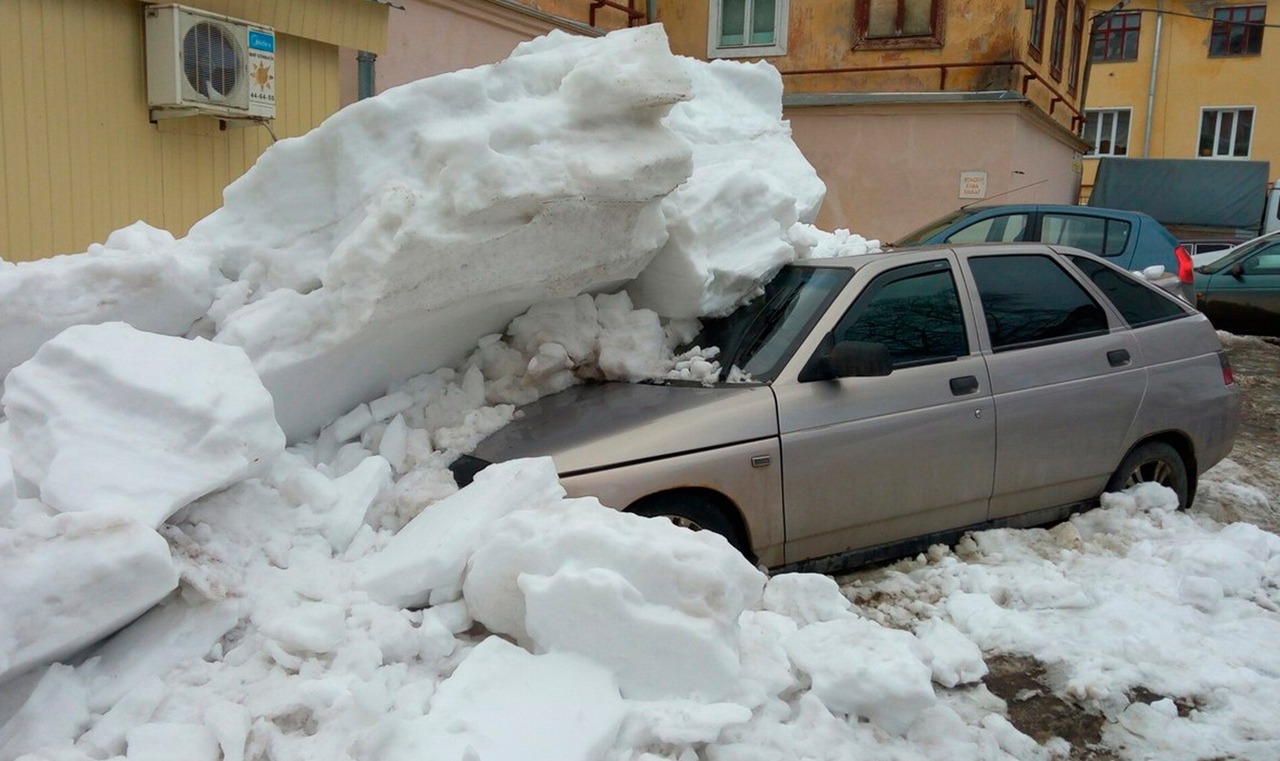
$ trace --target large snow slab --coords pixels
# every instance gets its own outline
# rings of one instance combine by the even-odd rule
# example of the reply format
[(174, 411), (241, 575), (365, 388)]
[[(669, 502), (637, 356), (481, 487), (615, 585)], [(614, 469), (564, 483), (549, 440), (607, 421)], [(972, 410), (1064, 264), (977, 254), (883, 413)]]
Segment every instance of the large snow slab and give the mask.
[(38, 489), (41, 500), (59, 511), (119, 510), (155, 527), (196, 498), (267, 470), (284, 448), (284, 438), (272, 415), (272, 402), (243, 352), (237, 348), (140, 332), (122, 323), (74, 326), (43, 346), (34, 358), (9, 373), (2, 401), (10, 422), (13, 468), (18, 478)]
[(31, 667), (71, 653), (111, 633), (155, 604), (177, 586), (178, 576), (165, 541), (148, 526), (117, 515), (67, 514), (40, 521), (28, 521), (22, 530), (0, 528), (0, 644), (0, 683)]
[(400, 87), (342, 110), (303, 138), (280, 142), (225, 192), (225, 206), (194, 226), (185, 243), (217, 263), (235, 282), (216, 303), (217, 341), (244, 347), (277, 400), (277, 416), (291, 439), (310, 433), (362, 401), (379, 396), (395, 381), (463, 359), (482, 334), (497, 332), (536, 301), (620, 286), (637, 275), (666, 239), (660, 201), (690, 174), (690, 148), (660, 123), (671, 106), (691, 95), (688, 77), (669, 52), (662, 28), (652, 25), (594, 40), (558, 34), (522, 45), (501, 64), (442, 75)]
[(142, 330), (182, 336), (204, 315), (212, 301), (216, 279), (208, 262), (180, 254), (170, 233), (139, 222), (111, 233), (104, 244), (93, 244), (86, 253), (15, 264), (0, 261), (0, 380), (14, 367), (28, 359), (45, 342), (72, 325), (122, 320)]

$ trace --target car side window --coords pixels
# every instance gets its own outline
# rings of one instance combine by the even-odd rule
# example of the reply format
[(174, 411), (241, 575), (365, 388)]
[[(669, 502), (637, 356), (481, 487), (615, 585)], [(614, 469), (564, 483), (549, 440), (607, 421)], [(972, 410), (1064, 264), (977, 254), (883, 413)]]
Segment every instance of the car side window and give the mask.
[(1098, 255), (1112, 256), (1123, 252), (1129, 236), (1130, 224), (1126, 221), (1086, 215), (1046, 213), (1042, 215), (1040, 241), (1047, 243), (1077, 247)]
[(1168, 296), (1138, 281), (1129, 273), (1116, 270), (1096, 260), (1080, 256), (1069, 256), (1068, 260), (1079, 269), (1104, 293), (1131, 327), (1140, 327), (1189, 315), (1174, 297)]
[(1271, 275), (1280, 274), (1280, 242), (1262, 249), (1246, 259), (1243, 263), (1243, 273), (1253, 275)]
[(1044, 255), (1029, 254), (997, 257), (971, 257), (969, 262), (982, 304), (993, 350), (998, 351), (1027, 347), (1108, 333), (1108, 325), (1104, 309), (1054, 260)]
[(855, 341), (880, 343), (888, 347), (894, 369), (951, 360), (969, 353), (967, 334), (955, 280), (948, 261), (935, 261), (895, 269), (877, 276), (865, 289), (841, 319), (835, 330), (835, 341)]
[(995, 216), (981, 220), (961, 229), (947, 237), (945, 243), (1010, 242), (1025, 240), (1028, 223), (1028, 213)]

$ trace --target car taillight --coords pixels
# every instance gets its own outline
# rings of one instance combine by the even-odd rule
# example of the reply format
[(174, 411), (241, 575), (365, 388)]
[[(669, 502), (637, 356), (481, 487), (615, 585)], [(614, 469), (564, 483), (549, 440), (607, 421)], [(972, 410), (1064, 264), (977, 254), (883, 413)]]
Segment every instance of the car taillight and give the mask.
[(1224, 385), (1232, 385), (1235, 383), (1234, 374), (1228, 358), (1224, 352), (1219, 352), (1218, 354), (1222, 371)]
[(1181, 283), (1190, 284), (1194, 282), (1194, 267), (1192, 259), (1185, 248), (1181, 245), (1177, 245), (1174, 250), (1178, 263), (1178, 276)]

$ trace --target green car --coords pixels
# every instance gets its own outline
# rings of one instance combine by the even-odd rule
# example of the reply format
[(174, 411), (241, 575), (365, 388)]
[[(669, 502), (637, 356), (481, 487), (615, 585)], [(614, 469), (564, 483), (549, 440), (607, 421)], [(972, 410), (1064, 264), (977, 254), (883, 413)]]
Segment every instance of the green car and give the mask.
[(1219, 259), (1196, 269), (1194, 277), (1196, 304), (1216, 328), (1238, 334), (1280, 337), (1280, 233), (1271, 233), (1240, 245)]

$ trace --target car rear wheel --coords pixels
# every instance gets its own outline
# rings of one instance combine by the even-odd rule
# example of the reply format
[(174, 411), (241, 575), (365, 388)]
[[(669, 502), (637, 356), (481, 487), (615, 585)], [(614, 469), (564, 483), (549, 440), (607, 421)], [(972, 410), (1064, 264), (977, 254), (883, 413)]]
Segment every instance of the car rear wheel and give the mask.
[(721, 505), (711, 498), (703, 495), (683, 492), (656, 495), (642, 500), (630, 508), (628, 512), (648, 517), (665, 517), (676, 525), (696, 531), (707, 530), (721, 535), (733, 546), (746, 556), (750, 557), (744, 533)]
[(1182, 457), (1174, 447), (1162, 441), (1152, 441), (1141, 445), (1130, 452), (1111, 478), (1106, 488), (1107, 492), (1118, 492), (1142, 483), (1157, 483), (1173, 490), (1178, 498), (1178, 509), (1186, 509), (1191, 503), (1192, 495), (1187, 468)]

